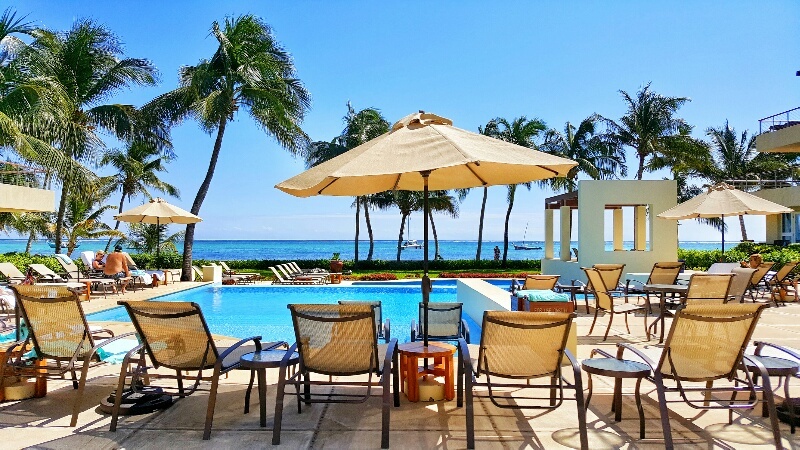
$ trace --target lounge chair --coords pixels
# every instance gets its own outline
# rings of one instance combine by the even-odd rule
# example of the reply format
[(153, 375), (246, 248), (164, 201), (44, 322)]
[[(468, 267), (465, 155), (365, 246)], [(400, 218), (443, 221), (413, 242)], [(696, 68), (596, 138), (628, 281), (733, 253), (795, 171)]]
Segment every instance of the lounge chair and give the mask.
[(769, 287), (766, 280), (768, 273), (775, 263), (773, 262), (763, 262), (756, 268), (756, 272), (753, 273), (748, 291), (753, 302), (755, 302), (757, 296), (763, 287), (764, 291), (769, 289)]
[(384, 322), (382, 314), (382, 306), (381, 301), (348, 300), (339, 300), (338, 304), (342, 305), (353, 304), (366, 304), (374, 307), (375, 315), (375, 324), (377, 332), (377, 337), (379, 340), (383, 339), (385, 343), (389, 343), (391, 336), (390, 318), (386, 318)]
[[(470, 343), (470, 332), (466, 320), (462, 318), (462, 303), (429, 302), (427, 307), (428, 313), (428, 341), (457, 341), (462, 338), (468, 343)], [(419, 302), (419, 323), (411, 322), (411, 342), (424, 339), (424, 329), (423, 331), (425, 303)]]
[(219, 262), (223, 269), (223, 275), (233, 276), (234, 275), (245, 277), (254, 280), (258, 280), (262, 279), (262, 275), (260, 273), (250, 272), (240, 272), (232, 270), (227, 265), (223, 260)]
[[(614, 298), (608, 290), (602, 277), (602, 271), (595, 268), (582, 268), (586, 274), (588, 279), (587, 290), (595, 296), (596, 301), (594, 318), (588, 334), (591, 335), (600, 310), (607, 311), (610, 315), (608, 325), (603, 340), (607, 339), (613, 320), (614, 314), (623, 314), (627, 331), (630, 335), (630, 329), (628, 323), (628, 314), (645, 310), (643, 306), (632, 304), (627, 302), (627, 297), (625, 298), (626, 302), (621, 304), (615, 304)], [(647, 313), (645, 312), (644, 316), (645, 326), (645, 330), (647, 330)]]
[(65, 282), (65, 280), (43, 264), (30, 264), (29, 266), (37, 276), (37, 282), (59, 282), (57, 283)]
[(193, 277), (194, 281), (202, 281), (204, 280), (204, 276), (202, 270), (196, 266), (193, 265), (192, 268)]
[(748, 268), (739, 267), (731, 269), (734, 276), (728, 293), (729, 301), (732, 301), (740, 303), (744, 301), (744, 296), (749, 286), (752, 276), (756, 269)]
[(101, 270), (94, 269), (92, 264), (95, 257), (95, 251), (84, 251), (80, 253), (81, 259), (85, 267), (85, 272), (87, 277), (94, 278), (103, 278), (104, 276), (103, 271)]
[(672, 285), (676, 284), (679, 275), (684, 266), (684, 262), (656, 262), (653, 266), (647, 281), (644, 284), (636, 280), (626, 279), (625, 296), (637, 295), (641, 298), (643, 294), (646, 300), (648, 314), (652, 312), (652, 305), (649, 294), (643, 290), (644, 285), (649, 284), (667, 284)]
[(8, 262), (0, 263), (0, 272), (9, 284), (17, 284), (23, 282), (26, 278), (25, 274), (19, 271), (19, 269), (12, 263)]
[(291, 280), (297, 278), (315, 278), (323, 280), (323, 281), (329, 277), (329, 274), (309, 273), (295, 273), (291, 272), (291, 268), (286, 264), (280, 264), (275, 266), (286, 278), (287, 280)]
[[(632, 352), (651, 369), (651, 374), (646, 378), (655, 385), (666, 449), (674, 449), (666, 397), (666, 392), (680, 392), (680, 400), (697, 409), (730, 409), (751, 409), (757, 404), (756, 392), (761, 391), (768, 410), (775, 446), (781, 449), (781, 437), (773, 395), (767, 371), (763, 364), (744, 353), (765, 304), (726, 304), (722, 305), (687, 305), (678, 308), (659, 360), (654, 362), (631, 344), (618, 343), (617, 359), (623, 359), (625, 349)], [(715, 380), (726, 380), (733, 382), (733, 386), (712, 387)], [(760, 386), (755, 384), (753, 375), (759, 375), (763, 378)], [(686, 383), (706, 382), (706, 387), (681, 384)], [(666, 386), (664, 380), (675, 380), (676, 387)], [(742, 401), (737, 399), (738, 392), (744, 392), (747, 399)], [(725, 392), (731, 395), (712, 397), (715, 392)], [(694, 400), (691, 393), (703, 393)]]
[[(92, 329), (88, 324), (79, 299), (75, 293), (64, 286), (54, 286), (50, 284), (13, 286), (17, 304), (27, 325), (28, 333), (26, 338), (8, 345), (0, 365), (0, 381), (6, 376), (21, 376), (25, 377), (42, 376), (62, 379), (66, 373), (71, 373), (74, 389), (78, 390), (74, 404), (70, 427), (76, 426), (89, 369), (103, 363), (98, 356), (97, 351), (109, 343), (124, 337), (132, 337), (135, 333), (128, 333), (116, 336), (108, 330)], [(11, 351), (19, 346), (34, 348), (33, 354), (25, 354)], [(96, 343), (95, 338), (101, 335), (112, 336), (101, 343)], [(75, 374), (80, 370), (80, 380)], [(16, 356), (9, 357), (14, 352)]]
[(62, 254), (55, 254), (55, 259), (59, 262), (63, 269), (63, 271), (60, 275), (64, 278), (69, 280), (73, 280), (80, 281), (81, 276), (86, 277), (86, 276), (82, 274), (80, 270), (73, 260), (66, 255)]
[[(129, 314), (141, 343), (127, 354), (123, 360), (116, 393), (124, 392), (127, 377), (131, 377), (130, 388), (136, 390), (140, 378), (177, 380), (177, 388), (163, 387), (164, 394), (182, 398), (197, 391), (201, 381), (211, 381), (203, 438), (207, 440), (210, 436), (220, 376), (239, 367), (239, 359), (244, 354), (263, 349), (273, 349), (286, 343), (278, 342), (262, 345), (260, 336), (245, 338), (226, 348), (217, 348), (199, 306), (191, 302), (120, 301)], [(122, 395), (115, 395), (110, 431), (116, 431), (121, 403)], [(163, 368), (175, 370), (176, 375), (147, 373), (144, 364), (146, 357), (154, 369)], [(212, 377), (203, 377), (203, 370), (212, 370)], [(183, 384), (184, 380), (193, 383), (187, 389)]]
[(328, 274), (329, 272), (323, 269), (315, 268), (317, 269), (301, 269), (297, 263), (297, 262), (293, 261), (287, 264), (294, 269), (294, 272), (310, 274), (310, 273), (319, 274)]
[[(475, 449), (475, 439), (473, 389), (476, 385), (488, 388), (488, 397), (498, 408), (510, 408), (544, 410), (553, 410), (569, 399), (564, 397), (564, 388), (572, 388), (577, 405), (578, 426), (581, 448), (588, 449), (588, 439), (581, 370), (576, 359), (566, 347), (572, 321), (575, 313), (484, 311), (480, 346), (469, 345), (464, 339), (459, 340), (458, 389), (458, 405), (462, 400), (462, 392), (466, 394), (466, 418), (467, 448)], [(527, 389), (532, 388), (550, 390), (548, 397), (498, 396), (497, 388)], [(569, 383), (562, 374), (562, 365), (568, 361), (574, 378), (574, 383)], [(513, 404), (508, 400), (550, 400), (534, 404)], [(543, 377), (550, 383), (531, 384), (530, 379)], [(466, 381), (463, 392), (461, 388), (462, 379)], [(485, 382), (477, 381), (485, 374)]]
[[(771, 298), (775, 303), (776, 306), (779, 306), (778, 302), (780, 301), (785, 304), (785, 298), (788, 288), (793, 285), (792, 280), (790, 276), (800, 262), (800, 261), (790, 261), (785, 264), (777, 271), (773, 277), (766, 281), (770, 290)], [(797, 296), (796, 291), (794, 296)]]
[(734, 274), (730, 273), (726, 273), (704, 274), (696, 273), (691, 276), (684, 303), (687, 305), (702, 304), (724, 304), (728, 302), (729, 298), (729, 290)]
[[(378, 344), (375, 328), (375, 314), (373, 305), (363, 304), (331, 305), (298, 304), (289, 304), (297, 342), (289, 349), (280, 366), (277, 391), (272, 445), (280, 444), (280, 439), (284, 398), (287, 384), (295, 386), (299, 413), (303, 403), (364, 403), (370, 398), (372, 386), (382, 387), (382, 421), (381, 448), (388, 448), (391, 400), (390, 372), (394, 382), (394, 405), (399, 407), (399, 378), (397, 340), (392, 338), (388, 344)], [(328, 389), (318, 392), (313, 391), (312, 386), (366, 386), (365, 394), (334, 392)], [(299, 366), (298, 371), (287, 378), (288, 359), (295, 350), (299, 355)], [(342, 382), (339, 377), (369, 375), (366, 382)], [(309, 376), (313, 373), (329, 376), (330, 381), (314, 380)], [(373, 382), (373, 376), (380, 378)]]
[(555, 287), (561, 275), (527, 275), (523, 287), (524, 290), (553, 290)]
[(305, 285), (322, 284), (323, 279), (314, 277), (298, 277), (293, 279), (287, 280), (282, 277), (274, 267), (270, 266), (269, 268), (273, 273), (276, 279), (271, 284), (285, 284), (283, 285), (301, 284)]

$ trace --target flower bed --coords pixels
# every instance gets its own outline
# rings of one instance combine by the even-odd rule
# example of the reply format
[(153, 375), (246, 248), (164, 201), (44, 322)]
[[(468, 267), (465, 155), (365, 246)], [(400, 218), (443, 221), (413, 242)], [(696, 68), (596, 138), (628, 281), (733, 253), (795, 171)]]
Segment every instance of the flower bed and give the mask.
[(451, 273), (449, 272), (442, 272), (439, 274), (439, 278), (524, 278), (528, 275), (526, 272), (518, 273), (486, 273), (456, 272)]

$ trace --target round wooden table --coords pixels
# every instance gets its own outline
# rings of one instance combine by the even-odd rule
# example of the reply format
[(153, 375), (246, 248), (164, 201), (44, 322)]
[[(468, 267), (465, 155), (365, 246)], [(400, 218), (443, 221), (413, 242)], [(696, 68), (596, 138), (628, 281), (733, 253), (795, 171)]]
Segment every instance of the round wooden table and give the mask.
[[(443, 376), (445, 381), (444, 390), (445, 399), (449, 401), (455, 399), (454, 370), (453, 357), (457, 348), (450, 344), (438, 342), (430, 342), (426, 348), (422, 341), (400, 344), (398, 348), (400, 361), (401, 384), (410, 402), (419, 402), (419, 387), (418, 383), (419, 377), (424, 375)], [(433, 364), (422, 367), (419, 366), (419, 359), (425, 360), (429, 359), (433, 360)]]
[[(245, 401), (244, 414), (249, 413), (249, 408), (250, 394), (252, 389), (254, 376), (257, 372), (258, 380), (258, 388), (260, 411), (260, 427), (266, 427), (266, 368), (278, 368), (287, 351), (275, 349), (273, 350), (265, 350), (248, 353), (241, 356), (239, 369), (246, 370), (251, 370), (251, 378), (245, 396)], [(299, 363), (299, 355), (294, 351), (289, 360), (289, 365), (293, 366)]]

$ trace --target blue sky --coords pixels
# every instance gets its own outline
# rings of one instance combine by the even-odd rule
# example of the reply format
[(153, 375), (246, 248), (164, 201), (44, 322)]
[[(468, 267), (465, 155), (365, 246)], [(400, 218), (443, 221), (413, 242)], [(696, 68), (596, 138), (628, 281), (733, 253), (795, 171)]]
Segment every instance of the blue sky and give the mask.
[[(148, 58), (160, 69), (160, 85), (123, 92), (114, 100), (139, 105), (176, 86), (178, 67), (212, 56), (216, 41), (208, 34), (212, 21), (249, 12), (264, 19), (294, 58), (298, 74), (312, 95), (313, 105), (302, 127), (313, 140), (329, 140), (341, 131), (347, 100), (356, 108), (378, 107), (390, 122), (421, 109), (451, 118), (456, 126), (473, 131), (493, 117), (538, 117), (561, 130), (567, 120), (576, 123), (595, 112), (617, 120), (625, 111), (618, 90), (633, 92), (649, 81), (656, 92), (693, 99), (678, 114), (694, 126), (699, 138), (707, 127), (723, 125), (726, 119), (738, 130), (758, 131), (758, 119), (798, 106), (800, 56), (797, 44), (800, 21), (800, 3), (795, 1), (641, 2), (518, 2), (452, 1), (424, 3), (227, 1), (223, 2), (153, 1), (122, 2), (25, 0), (8, 3), (38, 25), (65, 31), (78, 19), (89, 17), (110, 27), (124, 42), (127, 56)], [(197, 239), (347, 239), (353, 236), (354, 211), (350, 199), (326, 197), (298, 199), (273, 189), (273, 185), (304, 170), (303, 162), (281, 148), (241, 113), (227, 130), (216, 174), (199, 215), (205, 219), (196, 229)], [(188, 210), (206, 170), (214, 139), (190, 120), (172, 131), (177, 158), (163, 178), (181, 188), (181, 199), (169, 199)], [(553, 192), (519, 190), (511, 222), (511, 239), (520, 240), (527, 223), (529, 240), (542, 238), (542, 200)], [(440, 239), (476, 239), (481, 193), (476, 189), (461, 206), (460, 219), (437, 218)], [(502, 240), (506, 187), (490, 187), (484, 239)], [(389, 211), (371, 214), (377, 239), (397, 239), (400, 213)], [(687, 220), (680, 228), (680, 240), (717, 240), (718, 232)], [(747, 218), (751, 237), (764, 239), (764, 218)], [(412, 237), (421, 238), (421, 216), (412, 218)], [(738, 238), (738, 225), (731, 218), (729, 239)], [(629, 167), (636, 164), (629, 154)]]

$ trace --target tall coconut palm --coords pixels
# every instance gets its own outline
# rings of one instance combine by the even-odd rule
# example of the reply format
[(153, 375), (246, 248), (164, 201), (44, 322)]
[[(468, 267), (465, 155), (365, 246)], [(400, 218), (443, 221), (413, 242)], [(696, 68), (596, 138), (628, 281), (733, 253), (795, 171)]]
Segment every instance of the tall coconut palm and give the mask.
[(581, 121), (577, 128), (568, 121), (565, 125), (563, 133), (555, 129), (548, 130), (540, 149), (549, 153), (576, 161), (578, 165), (572, 168), (565, 177), (559, 177), (548, 179), (545, 183), (557, 191), (562, 190), (571, 192), (577, 189), (577, 181), (579, 174), (583, 174), (592, 179), (611, 179), (627, 176), (624, 150), (597, 130), (597, 126), (600, 121), (599, 115), (593, 115)]
[[(151, 198), (150, 188), (179, 198), (179, 190), (174, 186), (161, 180), (158, 172), (166, 172), (165, 163), (169, 158), (162, 156), (162, 152), (156, 147), (144, 141), (137, 140), (128, 145), (125, 149), (113, 149), (106, 152), (101, 159), (101, 165), (110, 165), (118, 172), (107, 179), (113, 189), (122, 192), (119, 204), (119, 213), (123, 211), (126, 198), (129, 203), (133, 197), (140, 195)], [(119, 229), (120, 221), (116, 221), (114, 231)], [(106, 245), (106, 252), (110, 246), (111, 238)]]
[[(29, 47), (31, 51), (22, 52), (14, 62), (21, 62), (31, 74), (54, 81), (64, 96), (60, 117), (43, 135), (47, 141), (56, 143), (57, 148), (67, 157), (77, 161), (94, 161), (105, 146), (100, 134), (104, 132), (123, 140), (133, 139), (136, 110), (133, 106), (114, 103), (104, 104), (112, 95), (131, 85), (154, 85), (156, 80), (156, 68), (146, 59), (123, 58), (123, 50), (118, 39), (110, 30), (89, 20), (82, 20), (75, 23), (69, 31), (57, 33), (45, 30), (37, 30), (35, 39)], [(77, 180), (74, 172), (66, 171), (57, 174), (62, 187), (55, 227), (56, 252), (60, 252), (62, 235), (69, 194), (74, 190), (89, 187)]]
[(17, 17), (17, 13), (11, 8), (6, 8), (0, 16), (0, 66), (6, 66), (25, 46), (25, 42), (16, 35), (26, 35), (31, 36), (35, 28), (32, 22), (26, 20), (27, 16)]
[(434, 260), (442, 259), (440, 254), (438, 236), (433, 216), (434, 211), (444, 213), (453, 218), (457, 218), (459, 214), (459, 200), (447, 191), (431, 191), (429, 197), (429, 201), (428, 203), (430, 211), (429, 218), (434, 239), (435, 247)]
[(652, 91), (649, 82), (633, 96), (624, 91), (619, 91), (627, 106), (627, 113), (617, 122), (605, 118), (610, 134), (617, 144), (630, 147), (635, 150), (638, 160), (636, 179), (641, 181), (644, 171), (656, 170), (647, 164), (654, 157), (668, 153), (688, 135), (679, 131), (686, 126), (685, 120), (675, 117), (679, 108), (685, 103), (690, 100), (685, 97), (674, 97), (664, 96)]
[[(186, 117), (195, 118), (205, 132), (216, 135), (206, 175), (199, 188), (190, 211), (197, 216), (208, 192), (220, 153), (226, 128), (239, 111), (246, 111), (257, 124), (283, 147), (295, 154), (306, 147), (308, 138), (299, 126), (310, 104), (310, 96), (298, 78), (291, 56), (279, 44), (268, 25), (254, 15), (245, 15), (237, 17), (228, 17), (221, 23), (213, 21), (210, 32), (217, 41), (217, 49), (211, 58), (202, 60), (196, 65), (181, 68), (179, 88), (155, 99), (147, 108), (172, 121), (178, 121)], [(191, 266), (195, 224), (186, 226), (183, 256), (182, 280), (192, 280)]]
[[(700, 176), (713, 183), (717, 183), (729, 180), (749, 180), (797, 178), (800, 174), (800, 165), (795, 154), (761, 153), (757, 152), (755, 144), (755, 136), (748, 136), (747, 130), (739, 134), (726, 121), (723, 126), (716, 128), (711, 127), (706, 130), (706, 134), (709, 139), (713, 158), (710, 164), (700, 169)], [(747, 231), (745, 226), (744, 217), (740, 214), (739, 219), (740, 228), (743, 240), (748, 240)]]
[(372, 199), (372, 204), (378, 209), (388, 209), (394, 207), (399, 209), (401, 216), (400, 228), (398, 238), (396, 260), (400, 262), (400, 259), (405, 230), (406, 219), (410, 216), (412, 212), (421, 210), (423, 206), (423, 193), (419, 191), (386, 191), (386, 192), (375, 194)]
[[(528, 148), (534, 149), (538, 148), (533, 140), (541, 133), (546, 130), (546, 123), (538, 118), (530, 119), (523, 116), (516, 118), (510, 122), (503, 118), (497, 118), (490, 120), (481, 132), (486, 135)], [(514, 204), (515, 196), (518, 185), (508, 185), (508, 189), (507, 198), (508, 206), (505, 218), (504, 239), (504, 247), (502, 259), (502, 266), (506, 267), (507, 263), (507, 259), (509, 236), (509, 227), (510, 217)], [(531, 182), (520, 184), (530, 190), (531, 186)]]

